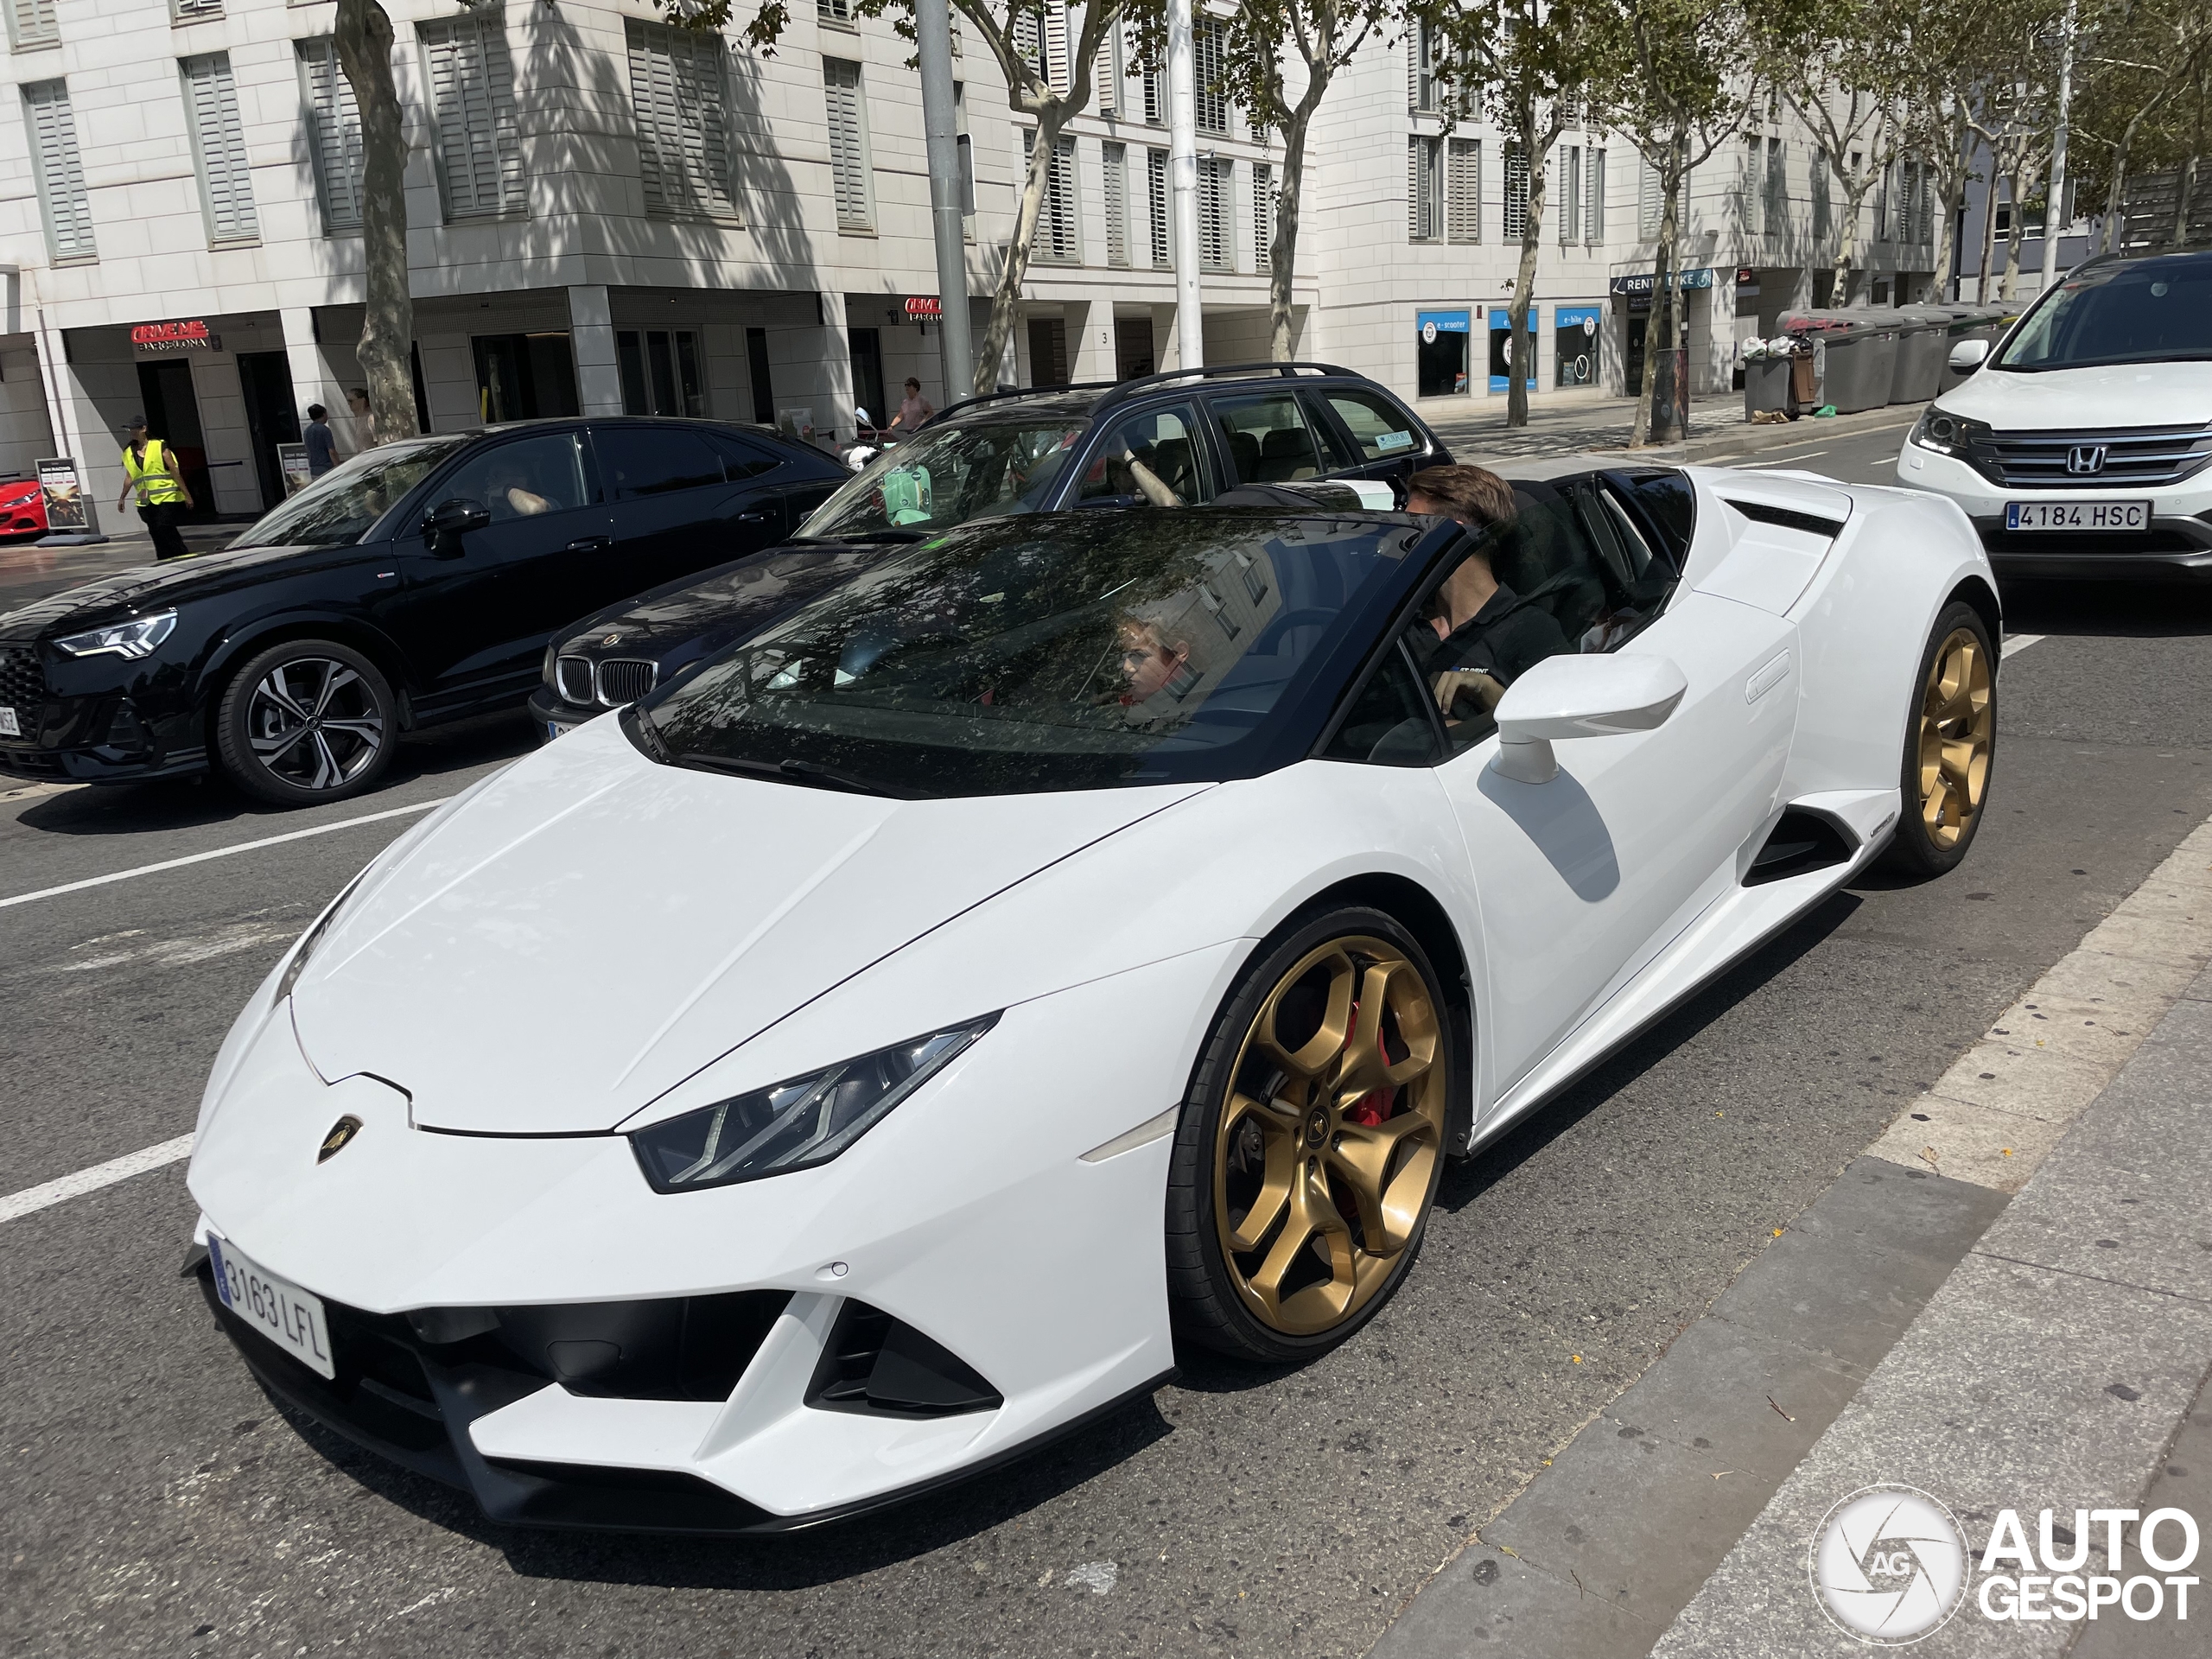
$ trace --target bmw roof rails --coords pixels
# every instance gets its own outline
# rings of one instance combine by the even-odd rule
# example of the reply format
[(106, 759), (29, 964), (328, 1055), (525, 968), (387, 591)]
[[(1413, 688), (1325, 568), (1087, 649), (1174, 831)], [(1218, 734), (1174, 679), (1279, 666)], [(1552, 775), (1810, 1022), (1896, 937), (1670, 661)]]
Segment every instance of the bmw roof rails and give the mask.
[(1317, 362), (1294, 361), (1291, 362), (1265, 362), (1215, 365), (1161, 372), (1119, 382), (1094, 407), (1094, 413), (1122, 402), (1143, 391), (1177, 383), (1230, 377), (1274, 376), (1297, 378), (1301, 372), (1321, 376), (1355, 376), (1353, 372), (1338, 365)]
[(1040, 397), (1074, 392), (1109, 391), (1116, 383), (1110, 381), (1093, 381), (1052, 386), (1034, 386), (1027, 388), (1004, 388), (988, 393), (972, 395), (944, 406), (931, 417), (931, 423), (958, 411), (995, 402), (1019, 398)]

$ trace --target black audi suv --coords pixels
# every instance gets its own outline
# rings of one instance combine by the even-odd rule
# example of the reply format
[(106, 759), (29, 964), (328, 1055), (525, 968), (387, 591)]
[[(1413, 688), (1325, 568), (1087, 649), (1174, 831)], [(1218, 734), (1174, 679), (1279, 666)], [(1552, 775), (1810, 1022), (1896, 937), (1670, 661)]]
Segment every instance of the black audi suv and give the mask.
[(758, 429), (711, 422), (613, 418), (531, 422), (397, 442), (356, 455), (272, 511), (225, 550), (103, 578), (0, 617), (0, 775), (99, 783), (183, 776), (214, 768), (254, 797), (289, 806), (341, 798), (372, 785), (404, 731), (523, 702), (538, 677), (544, 647), (580, 615), (779, 543), (849, 475), (826, 454)]

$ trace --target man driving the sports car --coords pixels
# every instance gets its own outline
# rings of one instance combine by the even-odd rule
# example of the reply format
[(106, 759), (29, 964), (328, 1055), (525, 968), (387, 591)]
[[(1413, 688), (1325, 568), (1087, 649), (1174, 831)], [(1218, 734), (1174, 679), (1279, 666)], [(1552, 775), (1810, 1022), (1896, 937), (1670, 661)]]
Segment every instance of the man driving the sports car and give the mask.
[(1513, 528), (1518, 512), (1510, 486), (1503, 479), (1478, 466), (1457, 464), (1423, 469), (1408, 479), (1408, 512), (1449, 517), (1477, 533), (1478, 540), (1438, 589), (1428, 626), (1437, 642), (1422, 662), (1438, 705), (1450, 725), (1463, 718), (1489, 715), (1510, 683), (1535, 662), (1570, 650), (1565, 633), (1548, 610), (1525, 603), (1494, 574), (1492, 551)]

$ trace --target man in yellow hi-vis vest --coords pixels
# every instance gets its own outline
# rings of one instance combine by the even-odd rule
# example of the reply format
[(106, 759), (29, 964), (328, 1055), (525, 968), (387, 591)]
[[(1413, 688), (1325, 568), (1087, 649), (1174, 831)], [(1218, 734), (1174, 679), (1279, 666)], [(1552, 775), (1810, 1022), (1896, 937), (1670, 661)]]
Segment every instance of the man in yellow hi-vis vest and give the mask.
[(145, 416), (135, 414), (127, 424), (128, 443), (121, 454), (127, 483), (117, 503), (118, 512), (127, 504), (134, 490), (138, 493), (138, 514), (149, 528), (157, 560), (187, 556), (190, 552), (175, 522), (180, 511), (195, 505), (179, 473), (172, 451), (164, 441), (149, 438)]

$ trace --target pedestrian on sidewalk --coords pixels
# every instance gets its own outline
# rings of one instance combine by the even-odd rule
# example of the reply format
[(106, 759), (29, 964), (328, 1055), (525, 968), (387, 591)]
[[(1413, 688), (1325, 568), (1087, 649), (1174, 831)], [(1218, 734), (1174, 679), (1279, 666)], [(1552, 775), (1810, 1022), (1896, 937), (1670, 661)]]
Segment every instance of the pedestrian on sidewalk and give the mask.
[(319, 477), (334, 467), (338, 461), (334, 434), (327, 423), (327, 411), (325, 406), (316, 404), (309, 405), (307, 410), (309, 419), (302, 435), (308, 455), (310, 478)]
[(897, 432), (903, 436), (910, 435), (935, 414), (935, 409), (923, 395), (918, 379), (910, 376), (904, 383), (905, 397), (886, 432)]
[(138, 514), (149, 531), (157, 560), (185, 556), (190, 551), (175, 524), (180, 512), (196, 505), (177, 468), (173, 453), (164, 441), (149, 437), (145, 416), (134, 414), (126, 425), (128, 442), (121, 455), (127, 482), (118, 499), (116, 510), (122, 511), (135, 490), (138, 497)]

